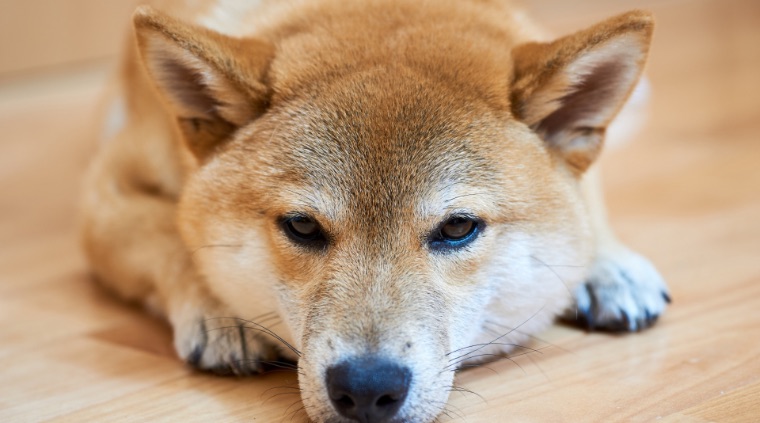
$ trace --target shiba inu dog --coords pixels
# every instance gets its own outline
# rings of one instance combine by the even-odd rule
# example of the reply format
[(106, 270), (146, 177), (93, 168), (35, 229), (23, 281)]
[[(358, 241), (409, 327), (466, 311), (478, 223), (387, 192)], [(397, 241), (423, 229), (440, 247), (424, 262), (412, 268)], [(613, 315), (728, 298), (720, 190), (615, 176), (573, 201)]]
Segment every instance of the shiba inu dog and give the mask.
[(90, 171), (84, 197), (84, 245), (96, 278), (126, 299), (141, 302), (165, 315), (173, 327), (177, 354), (196, 368), (240, 374), (256, 373), (277, 356), (297, 360), (304, 405), (311, 419), (320, 422), (426, 422), (435, 419), (445, 406), (457, 367), (507, 353), (568, 309), (590, 328), (633, 331), (652, 325), (669, 301), (666, 285), (649, 261), (617, 242), (608, 226), (593, 164), (602, 149), (605, 131), (638, 81), (649, 47), (654, 22), (648, 12), (632, 11), (552, 41), (509, 3), (495, 0), (397, 0), (175, 1), (139, 8), (134, 16), (134, 35), (112, 94), (104, 144)]

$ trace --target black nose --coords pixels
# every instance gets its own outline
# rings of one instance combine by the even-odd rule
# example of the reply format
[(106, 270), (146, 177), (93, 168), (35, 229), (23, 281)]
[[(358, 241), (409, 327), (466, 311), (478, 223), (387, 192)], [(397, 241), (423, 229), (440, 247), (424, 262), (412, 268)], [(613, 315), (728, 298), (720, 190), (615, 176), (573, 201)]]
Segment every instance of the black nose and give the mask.
[(389, 360), (370, 356), (350, 359), (328, 369), (326, 375), (328, 394), (335, 409), (343, 416), (362, 423), (377, 423), (389, 421), (396, 415), (403, 404), (408, 392), (411, 381), (411, 372), (407, 367), (403, 367)]

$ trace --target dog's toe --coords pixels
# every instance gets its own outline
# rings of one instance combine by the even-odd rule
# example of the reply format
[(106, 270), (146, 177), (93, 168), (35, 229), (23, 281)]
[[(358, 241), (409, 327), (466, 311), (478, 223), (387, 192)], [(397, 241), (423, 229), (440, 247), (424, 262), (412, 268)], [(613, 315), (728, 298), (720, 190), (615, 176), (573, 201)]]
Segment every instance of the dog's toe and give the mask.
[(619, 249), (613, 253), (599, 255), (585, 283), (576, 290), (576, 309), (567, 314), (569, 319), (577, 319), (578, 323), (589, 329), (616, 331), (635, 331), (647, 328), (655, 323), (670, 301), (667, 285), (655, 268), (647, 259), (636, 253), (626, 249)]
[(179, 356), (191, 366), (198, 369), (224, 375), (234, 375), (243, 376), (262, 372), (262, 362), (271, 360), (277, 355), (273, 347), (259, 337), (255, 332), (245, 327), (238, 318), (215, 318), (197, 317), (189, 321), (175, 324), (175, 346)]

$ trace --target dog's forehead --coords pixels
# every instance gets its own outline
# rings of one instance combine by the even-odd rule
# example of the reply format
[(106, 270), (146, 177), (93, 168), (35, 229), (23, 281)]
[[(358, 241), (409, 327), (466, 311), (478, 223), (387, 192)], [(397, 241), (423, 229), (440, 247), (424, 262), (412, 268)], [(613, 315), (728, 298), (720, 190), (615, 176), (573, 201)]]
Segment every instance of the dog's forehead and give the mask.
[(285, 123), (289, 129), (280, 134), (281, 160), (278, 164), (285, 180), (296, 181), (298, 185), (362, 213), (372, 214), (397, 212), (401, 209), (419, 209), (421, 200), (437, 197), (442, 203), (469, 188), (490, 184), (496, 173), (495, 164), (488, 151), (490, 143), (499, 141), (501, 126), (493, 112), (483, 106), (457, 97), (454, 93), (435, 87), (412, 76), (387, 78), (371, 72), (336, 84), (324, 97), (312, 99)]

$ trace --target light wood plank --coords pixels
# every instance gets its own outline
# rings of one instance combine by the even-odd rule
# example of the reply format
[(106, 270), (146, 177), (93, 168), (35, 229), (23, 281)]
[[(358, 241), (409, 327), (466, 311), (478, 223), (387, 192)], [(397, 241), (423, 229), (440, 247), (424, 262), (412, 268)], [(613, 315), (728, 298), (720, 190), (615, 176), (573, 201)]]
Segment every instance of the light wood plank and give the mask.
[[(644, 5), (654, 10), (659, 24), (648, 74), (654, 88), (649, 123), (634, 143), (608, 149), (604, 155), (605, 185), (615, 226), (624, 240), (654, 259), (672, 286), (674, 303), (655, 329), (627, 336), (588, 333), (559, 324), (531, 344), (538, 351), (459, 373), (456, 384), (477, 393), (453, 393), (448, 409), (453, 421), (484, 422), (519, 421), (758, 421), (760, 411), (760, 132), (760, 2), (748, 0), (588, 1), (584, 3), (535, 0), (528, 7), (560, 31), (579, 28), (612, 13)], [(239, 380), (192, 373), (175, 358), (166, 324), (116, 300), (91, 283), (77, 245), (76, 212), (79, 178), (97, 143), (97, 130), (90, 122), (100, 108), (98, 94), (108, 72), (98, 69), (0, 86), (0, 270), (0, 421), (305, 421), (291, 372)]]

